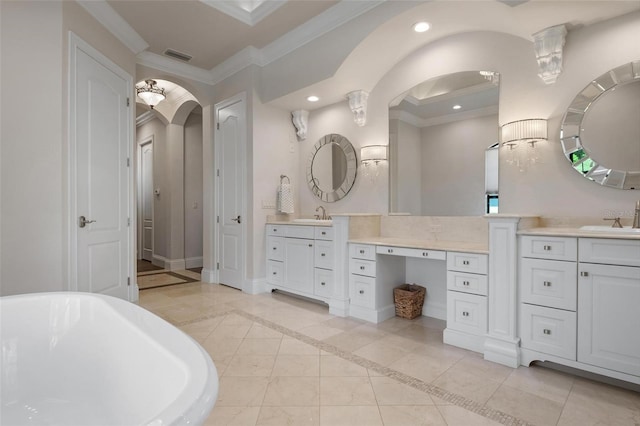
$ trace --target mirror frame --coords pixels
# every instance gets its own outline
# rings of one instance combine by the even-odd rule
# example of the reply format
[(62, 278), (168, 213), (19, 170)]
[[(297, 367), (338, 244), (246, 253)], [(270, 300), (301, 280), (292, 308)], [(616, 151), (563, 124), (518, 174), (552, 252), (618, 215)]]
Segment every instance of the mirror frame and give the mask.
[(634, 82), (640, 82), (640, 61), (634, 61), (613, 69), (596, 78), (575, 97), (569, 106), (563, 118), (560, 131), (560, 139), (565, 157), (569, 160), (573, 169), (589, 180), (604, 186), (621, 189), (640, 189), (640, 170), (620, 170), (609, 168), (601, 164), (595, 159), (591, 157), (588, 147), (584, 146), (582, 139), (582, 126), (585, 115), (592, 104), (602, 97), (619, 87)]
[[(331, 203), (339, 200), (345, 197), (352, 188), (356, 178), (358, 164), (355, 150), (349, 140), (345, 137), (339, 134), (331, 134), (321, 137), (314, 146), (307, 163), (307, 183), (313, 194), (323, 201)], [(318, 180), (313, 176), (312, 169), (313, 163), (317, 153), (324, 146), (329, 144), (335, 144), (339, 146), (346, 157), (347, 165), (346, 175), (341, 185), (333, 191), (324, 191), (318, 187)]]

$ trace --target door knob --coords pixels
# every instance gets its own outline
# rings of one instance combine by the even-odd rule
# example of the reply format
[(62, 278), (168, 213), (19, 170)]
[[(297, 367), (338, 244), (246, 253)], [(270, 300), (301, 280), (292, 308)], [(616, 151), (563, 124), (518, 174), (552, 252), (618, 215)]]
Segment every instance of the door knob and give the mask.
[(80, 216), (78, 221), (79, 223), (79, 227), (82, 228), (83, 228), (88, 224), (96, 222), (95, 220), (88, 220), (84, 217), (86, 216)]
[(238, 214), (237, 218), (232, 218), (231, 220), (238, 223), (239, 225), (241, 222), (241, 216), (239, 215)]

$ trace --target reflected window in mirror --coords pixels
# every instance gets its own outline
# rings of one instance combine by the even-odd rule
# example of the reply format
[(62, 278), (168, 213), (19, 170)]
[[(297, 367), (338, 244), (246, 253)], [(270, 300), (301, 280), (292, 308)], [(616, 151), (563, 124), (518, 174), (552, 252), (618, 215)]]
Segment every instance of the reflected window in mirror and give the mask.
[[(390, 212), (417, 215), (484, 215), (486, 211), (486, 171), (485, 151), (496, 143), (499, 134), (498, 119), (499, 84), (498, 73), (470, 71), (451, 74), (431, 79), (408, 90), (400, 95), (391, 103), (389, 111), (389, 160)], [(497, 194), (497, 148), (495, 170)], [(461, 108), (454, 109), (457, 104)]]

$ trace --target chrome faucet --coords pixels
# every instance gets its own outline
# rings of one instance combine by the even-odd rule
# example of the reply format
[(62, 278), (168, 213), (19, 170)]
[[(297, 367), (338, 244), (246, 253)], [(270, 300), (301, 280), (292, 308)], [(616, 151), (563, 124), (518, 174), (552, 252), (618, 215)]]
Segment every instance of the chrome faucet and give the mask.
[(632, 228), (636, 228), (634, 229), (640, 228), (640, 201), (639, 199), (636, 203), (635, 210), (634, 218), (632, 226)]
[(322, 210), (322, 214), (320, 215), (315, 215), (316, 219), (321, 220), (327, 220), (328, 217), (327, 216), (325, 208), (323, 206), (319, 206), (315, 211), (317, 212), (321, 209)]

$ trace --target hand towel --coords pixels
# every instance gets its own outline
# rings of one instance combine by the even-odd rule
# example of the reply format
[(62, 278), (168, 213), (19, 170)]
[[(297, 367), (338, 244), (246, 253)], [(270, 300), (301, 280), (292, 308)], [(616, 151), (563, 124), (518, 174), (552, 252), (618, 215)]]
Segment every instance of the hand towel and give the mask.
[(279, 211), (283, 213), (290, 214), (294, 214), (294, 207), (293, 192), (292, 185), (287, 183), (283, 183), (278, 186), (277, 201), (277, 206)]

